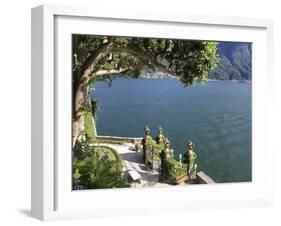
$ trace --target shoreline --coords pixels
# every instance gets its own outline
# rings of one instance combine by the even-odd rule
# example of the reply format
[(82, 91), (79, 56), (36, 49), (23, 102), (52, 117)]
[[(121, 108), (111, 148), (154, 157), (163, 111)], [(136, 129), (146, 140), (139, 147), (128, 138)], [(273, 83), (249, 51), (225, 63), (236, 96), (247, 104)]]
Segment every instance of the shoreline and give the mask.
[[(237, 79), (229, 80), (225, 80), (211, 79), (207, 79), (206, 82), (225, 82), (238, 83), (242, 83), (251, 84), (252, 82), (252, 80), (235, 80)], [(159, 75), (150, 76), (144, 75), (146, 76), (141, 76), (138, 78), (143, 79), (156, 79), (154, 80), (159, 79), (174, 79), (179, 80), (179, 78), (174, 76), (169, 76), (165, 75), (157, 76)]]
[(238, 83), (242, 83), (251, 84), (252, 82), (252, 80), (234, 80), (236, 79), (230, 80), (223, 80), (211, 79), (207, 79), (207, 82), (225, 82)]

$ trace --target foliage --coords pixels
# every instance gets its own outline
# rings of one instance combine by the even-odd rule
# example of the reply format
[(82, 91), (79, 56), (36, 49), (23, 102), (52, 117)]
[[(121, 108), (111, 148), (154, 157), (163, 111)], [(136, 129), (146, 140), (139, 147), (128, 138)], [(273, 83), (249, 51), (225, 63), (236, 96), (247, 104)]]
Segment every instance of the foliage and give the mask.
[[(151, 136), (147, 136), (145, 139), (145, 143), (143, 145), (144, 150), (145, 148), (146, 157), (148, 157), (148, 160), (151, 161), (153, 161), (149, 158), (153, 158), (153, 160), (161, 160), (160, 159), (160, 151), (164, 149), (164, 145), (162, 144), (156, 144), (154, 140), (153, 140)], [(152, 154), (153, 152), (153, 156)]]
[(93, 115), (91, 111), (85, 111), (87, 110), (83, 111), (84, 123), (85, 129), (84, 127), (84, 132), (87, 140), (94, 141), (96, 137), (96, 132), (95, 121), (93, 117)]
[(187, 172), (187, 165), (180, 163), (174, 159), (172, 158), (165, 160), (162, 166), (161, 165), (162, 170), (161, 175), (161, 182), (173, 184), (174, 183), (176, 178), (181, 175)]
[(150, 162), (152, 162), (154, 158), (155, 157), (151, 154), (153, 154), (153, 146), (154, 144), (152, 140), (148, 139), (145, 144), (144, 146), (145, 152), (145, 159)]
[(160, 155), (161, 151), (165, 148), (164, 145), (164, 143), (160, 143), (158, 144), (154, 144), (153, 147), (154, 160), (160, 160)]
[[(73, 160), (73, 181), (79, 182), (79, 185), (83, 187), (83, 189), (104, 188), (116, 188), (127, 187), (129, 186), (126, 182), (123, 177), (122, 170), (122, 161), (120, 157), (116, 151), (110, 148), (106, 147), (92, 147), (92, 156), (81, 157), (75, 156)], [(109, 158), (104, 158), (105, 155)]]
[(90, 157), (94, 154), (94, 150), (95, 151), (93, 146), (91, 145), (90, 144), (90, 139), (87, 135), (86, 133), (82, 133), (82, 139), (80, 143), (81, 144), (80, 151), (75, 153), (77, 154), (76, 155), (82, 158)]
[(97, 119), (97, 111), (100, 109), (99, 102), (93, 99), (91, 99), (91, 112), (93, 117), (96, 122)]
[(143, 139), (145, 139), (144, 146), (147, 160), (151, 161), (150, 156), (151, 155), (147, 153), (153, 153), (153, 160), (161, 160), (161, 182), (173, 184), (174, 183), (176, 178), (181, 175), (187, 172), (187, 165), (181, 163), (174, 159), (173, 155), (166, 155), (165, 159), (162, 154), (164, 149), (165, 149), (164, 142), (162, 142), (158, 144), (150, 137), (152, 136), (148, 136)]
[(148, 139), (147, 137), (145, 143), (144, 147), (146, 150), (146, 155), (148, 152), (153, 153), (153, 160), (160, 160), (160, 155), (161, 151), (165, 148), (164, 143), (165, 142), (161, 142), (157, 144), (152, 138), (151, 136), (148, 136)]
[[(98, 101), (92, 98), (91, 97), (90, 104), (90, 105), (86, 107), (83, 108), (86, 109), (89, 111), (91, 111), (93, 117), (96, 123), (97, 117), (97, 113), (100, 108), (100, 105)], [(89, 94), (95, 90), (95, 83), (96, 82), (93, 81), (89, 82)]]
[[(145, 70), (146, 72), (159, 70), (178, 77), (186, 85), (191, 85), (196, 81), (205, 82), (208, 77), (208, 72), (216, 67), (218, 61), (217, 48), (216, 49), (217, 43), (210, 41), (186, 40), (165, 39), (153, 38), (140, 38), (118, 37), (92, 36), (90, 35), (75, 35), (72, 37), (78, 39), (77, 55), (75, 63), (73, 66), (75, 71), (78, 68), (83, 70), (83, 66), (91, 54), (97, 52), (105, 43), (112, 42), (112, 46), (108, 49), (94, 66), (93, 73), (103, 70), (108, 70), (125, 68), (129, 69), (127, 71), (118, 75), (133, 78), (137, 78)], [(118, 76), (107, 75), (97, 79), (102, 79), (103, 80), (107, 78), (113, 79)]]

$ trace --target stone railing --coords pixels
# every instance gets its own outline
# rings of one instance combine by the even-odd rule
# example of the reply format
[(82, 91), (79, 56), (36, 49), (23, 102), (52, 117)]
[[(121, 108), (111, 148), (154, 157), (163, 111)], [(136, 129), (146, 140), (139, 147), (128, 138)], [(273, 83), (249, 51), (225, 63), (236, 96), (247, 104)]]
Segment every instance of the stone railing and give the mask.
[(199, 184), (211, 184), (216, 183), (214, 180), (205, 173), (203, 171), (199, 171), (197, 174), (197, 180)]
[(99, 141), (99, 140), (106, 141), (118, 141), (127, 143), (131, 143), (135, 144), (137, 143), (141, 143), (141, 142), (143, 138), (141, 137), (125, 137), (109, 136), (96, 136), (96, 140)]

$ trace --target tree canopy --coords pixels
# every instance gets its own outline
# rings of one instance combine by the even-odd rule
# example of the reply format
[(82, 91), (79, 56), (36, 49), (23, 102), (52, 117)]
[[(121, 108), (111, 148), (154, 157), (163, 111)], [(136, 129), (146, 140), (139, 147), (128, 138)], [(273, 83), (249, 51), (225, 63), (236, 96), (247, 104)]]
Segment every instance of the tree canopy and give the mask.
[(218, 62), (217, 47), (217, 43), (209, 41), (187, 40), (179, 40), (152, 38), (109, 37), (93, 36), (73, 36), (78, 43), (74, 52), (73, 69), (83, 71), (90, 66), (92, 56), (104, 46), (109, 46), (104, 51), (98, 61), (91, 67), (92, 79), (100, 80), (101, 79), (107, 79), (111, 82), (113, 78), (120, 76), (124, 76), (136, 78), (143, 72), (152, 72), (159, 70), (169, 75), (178, 77), (186, 86), (194, 83), (194, 81), (204, 82), (208, 77), (208, 72), (216, 67)]

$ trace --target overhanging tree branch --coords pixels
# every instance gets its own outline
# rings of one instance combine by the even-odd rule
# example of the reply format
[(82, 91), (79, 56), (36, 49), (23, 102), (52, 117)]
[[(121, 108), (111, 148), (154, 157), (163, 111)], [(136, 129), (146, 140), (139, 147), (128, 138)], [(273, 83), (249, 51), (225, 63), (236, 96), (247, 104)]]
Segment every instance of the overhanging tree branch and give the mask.
[(104, 77), (104, 76), (109, 74), (114, 75), (122, 74), (126, 73), (131, 69), (127, 68), (123, 68), (119, 69), (105, 70), (100, 70), (96, 72), (91, 75), (91, 78), (96, 78), (98, 79)]
[(140, 51), (132, 49), (132, 48), (123, 47), (119, 47), (115, 48), (113, 47), (110, 51), (110, 52), (115, 53), (124, 53), (124, 52), (129, 54), (135, 57), (145, 64), (144, 61), (145, 59), (148, 63), (148, 67), (149, 65), (149, 64), (157, 68), (171, 76), (176, 76), (173, 72), (169, 70), (167, 66), (161, 63), (156, 59)]
[(113, 43), (110, 39), (108, 42), (104, 44), (98, 49), (90, 54), (82, 66), (81, 71), (83, 72), (87, 70), (93, 71), (93, 69), (95, 65), (102, 56), (107, 54), (109, 53), (109, 49), (113, 46)]
[(89, 84), (90, 83), (94, 80), (103, 80), (109, 85), (107, 86), (111, 86), (113, 78), (113, 76), (116, 76), (123, 75), (128, 73), (133, 69), (129, 68), (122, 68), (120, 69), (104, 70), (100, 70), (96, 72), (94, 72), (91, 76), (89, 80)]

